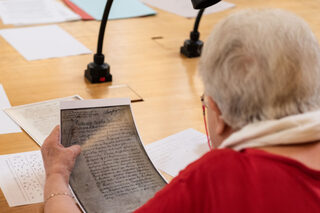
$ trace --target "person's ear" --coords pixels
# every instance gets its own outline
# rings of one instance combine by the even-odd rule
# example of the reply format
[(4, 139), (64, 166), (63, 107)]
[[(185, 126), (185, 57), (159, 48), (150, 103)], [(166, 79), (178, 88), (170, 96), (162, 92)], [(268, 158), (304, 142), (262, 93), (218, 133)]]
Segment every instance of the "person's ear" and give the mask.
[(216, 126), (215, 130), (216, 134), (221, 135), (225, 132), (227, 128), (226, 128), (227, 126), (223, 119), (221, 117), (221, 112), (217, 104), (216, 103), (212, 98), (213, 97), (208, 96), (208, 106), (209, 110), (215, 111), (214, 112), (214, 114), (216, 122)]

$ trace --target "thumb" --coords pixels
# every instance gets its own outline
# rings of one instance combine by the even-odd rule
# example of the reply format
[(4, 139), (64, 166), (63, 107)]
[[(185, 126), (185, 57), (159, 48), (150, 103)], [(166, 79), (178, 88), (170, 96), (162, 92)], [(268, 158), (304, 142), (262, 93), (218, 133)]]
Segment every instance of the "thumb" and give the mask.
[(67, 149), (71, 150), (73, 152), (74, 156), (75, 159), (80, 153), (81, 152), (81, 148), (80, 145), (73, 145), (67, 148)]

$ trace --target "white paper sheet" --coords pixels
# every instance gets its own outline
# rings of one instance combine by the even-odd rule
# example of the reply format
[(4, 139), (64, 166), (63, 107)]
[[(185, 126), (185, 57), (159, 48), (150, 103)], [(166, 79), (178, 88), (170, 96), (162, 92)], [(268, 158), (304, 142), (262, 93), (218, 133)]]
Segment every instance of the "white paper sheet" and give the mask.
[(152, 143), (146, 146), (146, 150), (150, 158), (156, 167), (172, 176), (177, 176), (179, 172), (185, 168), (189, 164), (194, 161), (198, 159), (204, 154), (209, 151), (206, 135), (197, 131), (193, 129), (188, 129), (183, 131), (160, 140)]
[(8, 29), (0, 30), (0, 35), (2, 35), (22, 56), (28, 60), (47, 59), (47, 58), (62, 57), (83, 54), (87, 54), (91, 53), (91, 51), (65, 31), (61, 28), (56, 25), (49, 25), (51, 26), (28, 27), (22, 28)]
[(4, 109), (10, 107), (12, 107), (11, 106), (4, 90), (3, 86), (0, 83), (0, 134), (4, 134), (21, 132), (21, 129), (16, 125), (14, 121), (11, 120), (3, 110)]
[(0, 155), (0, 186), (3, 193), (10, 207), (16, 206), (36, 203), (43, 202), (43, 193), (45, 178), (45, 173), (43, 165), (42, 158), (40, 151), (33, 151), (31, 152), (27, 152), (15, 154), (5, 155)]
[(0, 0), (0, 16), (4, 24), (23, 25), (39, 24), (48, 23), (54, 23), (75, 20), (79, 20), (82, 18), (61, 3), (54, 0)]
[[(143, 2), (147, 4), (172, 13), (189, 18), (198, 16), (197, 15), (198, 11), (194, 9), (190, 0), (140, 0)], [(235, 6), (236, 5), (228, 2), (222, 1), (218, 3), (217, 4), (210, 7), (206, 8), (204, 14), (208, 14), (222, 11), (226, 10)]]
[(68, 97), (30, 104), (12, 107), (4, 110), (6, 113), (27, 132), (41, 147), (45, 139), (50, 133), (55, 126), (60, 124), (60, 101), (80, 100), (83, 99), (79, 96), (75, 95), (75, 96)]

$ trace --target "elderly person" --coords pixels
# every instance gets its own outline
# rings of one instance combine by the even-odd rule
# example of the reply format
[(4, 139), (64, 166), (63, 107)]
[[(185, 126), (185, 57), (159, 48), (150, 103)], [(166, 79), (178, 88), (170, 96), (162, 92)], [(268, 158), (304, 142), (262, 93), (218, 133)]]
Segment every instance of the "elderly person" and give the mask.
[[(209, 152), (200, 159), (192, 163), (136, 212), (283, 212), (320, 212), (320, 110), (320, 49), (316, 39), (305, 22), (294, 15), (285, 11), (268, 9), (269, 10), (248, 10), (231, 15), (216, 26), (206, 43), (202, 56), (199, 69), (205, 88), (204, 99), (207, 115), (211, 144), (215, 149)], [(43, 157), (46, 171), (45, 199), (51, 198), (45, 203), (45, 212), (78, 212), (79, 210), (68, 193), (68, 180), (76, 157), (80, 151), (79, 146), (64, 148), (59, 144), (59, 132), (57, 127), (46, 140), (42, 148)], [(49, 197), (51, 193), (61, 193), (62, 196)]]

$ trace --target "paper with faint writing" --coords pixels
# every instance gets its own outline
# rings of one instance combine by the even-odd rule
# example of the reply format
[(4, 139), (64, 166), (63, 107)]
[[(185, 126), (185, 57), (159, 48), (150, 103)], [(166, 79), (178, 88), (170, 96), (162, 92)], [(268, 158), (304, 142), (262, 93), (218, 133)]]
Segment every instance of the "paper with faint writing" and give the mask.
[(209, 151), (206, 135), (191, 128), (175, 134), (147, 145), (146, 150), (149, 156), (157, 168), (161, 170), (174, 177), (178, 175), (179, 172), (192, 162), (200, 158), (204, 154)]
[(76, 95), (72, 96), (63, 98), (55, 99), (47, 101), (24, 105), (17, 106), (6, 109), (5, 108), (5, 112), (18, 124), (41, 146), (46, 138), (50, 133), (54, 127), (60, 124), (60, 101), (75, 100), (79, 100), (82, 98)]
[[(68, 103), (61, 102), (61, 141), (64, 146), (69, 146), (75, 144), (81, 145), (82, 151), (78, 158), (70, 179), (70, 185), (84, 209), (89, 213), (93, 212), (97, 213), (110, 212), (131, 212), (138, 208), (151, 198), (159, 190), (166, 184), (163, 178), (154, 167), (146, 154), (135, 125), (131, 111), (129, 99), (108, 99), (104, 100), (95, 100), (79, 101), (80, 108), (71, 108), (65, 107)], [(118, 105), (115, 100), (120, 100)]]
[(45, 173), (43, 165), (42, 158), (40, 151), (34, 151), (30, 152), (27, 152), (15, 154), (3, 155), (0, 156), (0, 186), (3, 193), (10, 207), (36, 203), (43, 202), (43, 191), (45, 179)]

